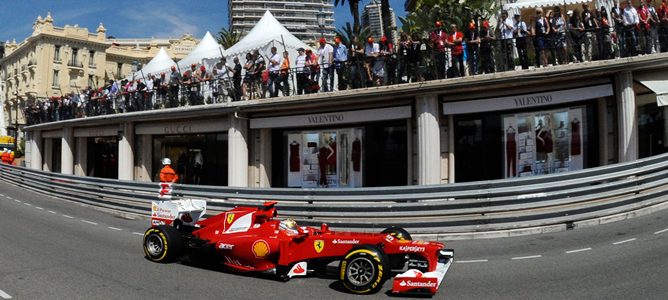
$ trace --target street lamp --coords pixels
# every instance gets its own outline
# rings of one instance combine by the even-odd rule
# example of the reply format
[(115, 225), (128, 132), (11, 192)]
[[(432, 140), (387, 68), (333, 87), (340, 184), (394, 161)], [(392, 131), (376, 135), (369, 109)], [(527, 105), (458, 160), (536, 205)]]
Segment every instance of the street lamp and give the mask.
[(324, 37), (324, 30), (326, 22), (326, 14), (321, 8), (319, 12), (316, 14), (317, 20), (318, 25), (320, 29), (320, 36), (323, 37)]

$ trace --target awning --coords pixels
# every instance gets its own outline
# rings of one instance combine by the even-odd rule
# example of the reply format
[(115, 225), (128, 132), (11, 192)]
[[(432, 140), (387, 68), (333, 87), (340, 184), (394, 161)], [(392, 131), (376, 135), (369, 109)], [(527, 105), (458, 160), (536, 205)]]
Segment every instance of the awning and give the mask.
[(664, 70), (660, 71), (650, 72), (645, 72), (634, 74), (634, 79), (655, 93), (657, 98), (657, 106), (664, 106), (668, 105), (668, 71)]
[(502, 6), (506, 10), (517, 9), (530, 8), (543, 7), (560, 6), (572, 4), (585, 3), (591, 2), (591, 0), (518, 0), (514, 3), (507, 3)]

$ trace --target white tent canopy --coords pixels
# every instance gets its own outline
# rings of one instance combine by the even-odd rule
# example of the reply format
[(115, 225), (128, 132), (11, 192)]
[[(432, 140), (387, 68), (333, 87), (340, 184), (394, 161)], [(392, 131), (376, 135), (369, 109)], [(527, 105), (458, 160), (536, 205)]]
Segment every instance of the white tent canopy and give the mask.
[(298, 54), (296, 49), (301, 48), (307, 49), (312, 48), (294, 36), (267, 10), (263, 16), (249, 33), (236, 44), (225, 51), (225, 56), (229, 62), (235, 57), (239, 57), (242, 64), (244, 61), (245, 54), (257, 49), (265, 56), (269, 55), (271, 47), (275, 46), (280, 54), (283, 50), (288, 51), (290, 60), (292, 63)]
[(203, 64), (207, 69), (211, 69), (215, 63), (217, 61), (223, 56), (225, 51), (223, 47), (215, 40), (208, 30), (205, 35), (193, 51), (184, 58), (178, 62), (178, 65), (182, 71), (189, 70), (191, 64)]
[(174, 60), (168, 55), (164, 48), (161, 48), (154, 58), (141, 69), (141, 71), (135, 72), (134, 75), (129, 76), (129, 78), (142, 78), (142, 72), (144, 77), (148, 77), (149, 74), (154, 74), (168, 69), (175, 64)]
[(590, 0), (518, 0), (514, 3), (507, 3), (503, 5), (504, 10), (522, 9), (526, 8), (547, 7), (560, 6), (581, 3), (587, 3), (592, 1)]

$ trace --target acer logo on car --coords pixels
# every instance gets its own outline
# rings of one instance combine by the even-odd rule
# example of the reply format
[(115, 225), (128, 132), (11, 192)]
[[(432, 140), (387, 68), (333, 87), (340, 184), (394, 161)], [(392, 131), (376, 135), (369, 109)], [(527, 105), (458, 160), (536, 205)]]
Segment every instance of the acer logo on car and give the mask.
[(402, 246), (398, 249), (401, 251), (410, 252), (423, 252), (425, 251), (425, 247), (413, 246)]
[(404, 287), (408, 287), (431, 288), (436, 287), (436, 283), (434, 282), (414, 282), (409, 280), (407, 281), (402, 281), (400, 284), (400, 286)]
[(224, 250), (232, 250), (234, 247), (234, 245), (230, 244), (220, 243), (218, 247), (219, 249)]

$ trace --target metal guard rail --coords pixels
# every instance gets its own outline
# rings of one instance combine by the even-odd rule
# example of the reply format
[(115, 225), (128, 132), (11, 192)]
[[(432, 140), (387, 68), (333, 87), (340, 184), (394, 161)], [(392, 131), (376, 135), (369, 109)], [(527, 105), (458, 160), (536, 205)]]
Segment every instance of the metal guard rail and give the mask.
[[(530, 228), (566, 224), (629, 212), (655, 205), (668, 200), (668, 153), (628, 163), (624, 163), (578, 171), (532, 177), (453, 184), (370, 188), (297, 189), (291, 188), (243, 188), (188, 185), (174, 185), (175, 197), (207, 200), (209, 216), (239, 205), (260, 205), (267, 200), (278, 201), (279, 217), (293, 217), (303, 224), (316, 225), (325, 222), (335, 229), (373, 231), (394, 225), (403, 227), (416, 234), (454, 234)], [(158, 184), (66, 175), (0, 164), (0, 180), (43, 194), (129, 215), (148, 217), (151, 202), (157, 200)]]

